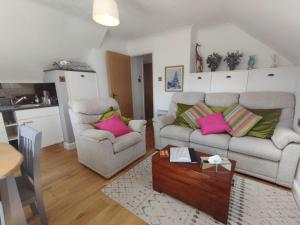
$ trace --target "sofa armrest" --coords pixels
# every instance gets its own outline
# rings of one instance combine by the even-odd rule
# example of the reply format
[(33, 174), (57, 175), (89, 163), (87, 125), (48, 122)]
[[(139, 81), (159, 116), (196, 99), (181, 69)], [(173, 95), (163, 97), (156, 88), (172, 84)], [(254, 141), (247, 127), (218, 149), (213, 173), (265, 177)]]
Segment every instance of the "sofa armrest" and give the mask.
[(146, 125), (147, 121), (145, 120), (130, 120), (129, 125), (128, 123), (129, 129), (130, 127), (133, 131), (141, 133), (143, 132), (143, 127)]
[(292, 144), (287, 145), (282, 151), (281, 160), (280, 158), (276, 182), (276, 183), (290, 188), (294, 185), (293, 184), (295, 178), (297, 166), (298, 166), (300, 157), (300, 144), (290, 143)]
[(81, 136), (85, 138), (86, 138), (95, 142), (99, 142), (108, 139), (106, 140), (110, 140), (113, 143), (115, 143), (115, 139), (114, 135), (110, 132), (102, 130), (92, 129), (86, 129), (80, 133), (80, 137)]
[(293, 143), (300, 143), (300, 135), (293, 130), (288, 128), (282, 127), (277, 127), (274, 132), (273, 136), (271, 138), (276, 147), (280, 149), (284, 149), (288, 144)]
[(165, 114), (167, 115), (163, 115), (158, 117), (153, 118), (153, 123), (156, 123), (157, 125), (160, 129), (166, 126), (174, 123), (175, 119), (175, 117), (169, 114)]

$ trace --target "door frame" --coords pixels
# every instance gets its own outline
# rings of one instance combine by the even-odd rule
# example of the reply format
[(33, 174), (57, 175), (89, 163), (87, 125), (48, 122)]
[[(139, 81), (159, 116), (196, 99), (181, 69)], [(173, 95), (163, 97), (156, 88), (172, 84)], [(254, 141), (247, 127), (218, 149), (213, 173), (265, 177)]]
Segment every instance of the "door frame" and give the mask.
[[(152, 91), (153, 97), (153, 114), (154, 118), (156, 116), (155, 109), (156, 111), (155, 102), (155, 81), (157, 78), (156, 76), (155, 78), (154, 69), (154, 51), (144, 51), (146, 52), (137, 53), (139, 54), (130, 55), (130, 57), (137, 57), (146, 55), (150, 55), (151, 53), (152, 59), (152, 85), (153, 91), (152, 89), (153, 93)], [(145, 100), (145, 96), (144, 95), (143, 103), (144, 111), (144, 115), (145, 113), (145, 108), (144, 104)], [(145, 91), (145, 86), (143, 86), (143, 91)], [(143, 72), (143, 77), (144, 75), (144, 70)], [(144, 77), (143, 78), (144, 80)]]

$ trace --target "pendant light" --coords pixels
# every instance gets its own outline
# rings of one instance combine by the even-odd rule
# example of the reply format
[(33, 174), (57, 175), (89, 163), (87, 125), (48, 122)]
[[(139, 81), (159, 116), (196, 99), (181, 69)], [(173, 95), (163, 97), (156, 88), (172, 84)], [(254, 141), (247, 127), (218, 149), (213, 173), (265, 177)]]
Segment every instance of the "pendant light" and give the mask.
[(120, 22), (119, 21), (119, 15), (118, 8), (117, 4), (115, 0), (94, 0), (93, 7), (93, 19), (95, 22), (105, 26), (118, 26)]

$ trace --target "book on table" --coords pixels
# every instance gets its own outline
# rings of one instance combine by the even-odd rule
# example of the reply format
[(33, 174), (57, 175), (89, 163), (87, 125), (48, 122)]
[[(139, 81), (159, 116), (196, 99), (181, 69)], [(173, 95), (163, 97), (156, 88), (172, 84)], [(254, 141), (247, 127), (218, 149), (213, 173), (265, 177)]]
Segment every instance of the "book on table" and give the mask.
[(193, 149), (186, 147), (171, 147), (170, 150), (170, 162), (177, 163), (197, 163), (198, 161), (196, 158), (195, 154)]

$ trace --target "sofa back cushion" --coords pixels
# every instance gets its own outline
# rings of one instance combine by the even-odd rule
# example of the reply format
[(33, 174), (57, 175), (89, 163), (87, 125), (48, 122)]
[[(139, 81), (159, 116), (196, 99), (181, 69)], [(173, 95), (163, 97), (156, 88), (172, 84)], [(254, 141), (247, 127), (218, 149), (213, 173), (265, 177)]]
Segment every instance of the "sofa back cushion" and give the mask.
[(119, 106), (117, 102), (112, 98), (96, 98), (98, 99), (78, 100), (74, 100), (69, 102), (69, 106), (73, 114), (73, 122), (80, 124), (92, 124), (98, 121), (102, 114), (106, 113), (107, 112), (112, 109), (114, 110), (118, 110)]
[(294, 94), (290, 93), (282, 92), (246, 92), (240, 94), (239, 104), (240, 104), (245, 107), (251, 109), (281, 109), (281, 115), (278, 123), (277, 126), (292, 128), (293, 124), (295, 105), (295, 98)]
[(213, 107), (228, 107), (236, 103), (238, 103), (239, 99), (239, 94), (237, 93), (207, 93), (205, 97), (205, 102), (208, 106)]
[(187, 105), (194, 105), (198, 102), (200, 101), (204, 101), (205, 97), (205, 93), (201, 92), (179, 92), (174, 94), (173, 94), (169, 108), (169, 112), (167, 112), (175, 117), (176, 117), (177, 105), (179, 103)]
[(75, 100), (69, 102), (69, 105), (73, 112), (78, 113), (80, 113), (88, 115), (100, 115), (110, 110), (111, 106), (114, 110), (118, 110), (119, 108), (119, 106), (115, 99), (111, 98), (97, 98), (95, 99)]

